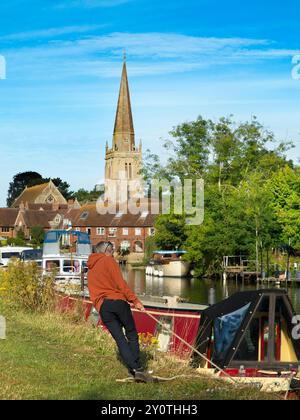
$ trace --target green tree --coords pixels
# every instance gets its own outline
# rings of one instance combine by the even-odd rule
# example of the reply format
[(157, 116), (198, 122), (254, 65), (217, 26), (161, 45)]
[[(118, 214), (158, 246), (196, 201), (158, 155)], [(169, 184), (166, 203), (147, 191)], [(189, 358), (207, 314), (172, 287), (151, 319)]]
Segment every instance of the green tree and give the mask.
[(273, 200), (272, 201), (272, 206), (276, 214), (277, 220), (281, 227), (281, 232), (280, 239), (282, 244), (287, 244), (291, 241), (293, 247), (299, 250), (300, 248), (300, 169), (298, 168), (293, 169), (289, 166), (285, 166), (273, 177), (269, 180), (268, 185), (272, 193)]
[[(274, 185), (271, 180), (286, 167), (294, 176), (297, 171), (285, 156), (287, 150), (291, 147), (291, 143), (282, 143), (270, 151), (270, 146), (275, 140), (273, 133), (267, 130), (254, 118), (249, 122), (237, 124), (231, 118), (221, 118), (218, 122), (206, 121), (200, 117), (195, 122), (185, 123), (177, 127), (170, 133), (171, 137), (164, 145), (171, 154), (166, 164), (162, 165), (157, 155), (150, 156), (155, 165), (148, 161), (148, 176), (159, 177), (166, 173), (168, 179), (192, 179), (203, 177), (205, 181), (205, 212), (204, 223), (200, 226), (190, 226), (185, 223), (185, 217), (172, 214), (159, 216), (156, 221), (156, 230), (155, 241), (160, 248), (173, 248), (177, 245), (188, 250), (186, 258), (195, 263), (198, 274), (208, 273), (212, 274), (221, 270), (223, 255), (243, 255), (248, 258), (256, 259), (259, 247), (263, 246), (266, 251), (279, 245), (284, 223), (279, 223), (280, 219), (274, 205)], [(295, 237), (298, 226), (295, 220), (298, 216), (297, 209), (298, 192), (288, 196), (285, 215), (286, 223), (286, 231), (283, 236), (293, 235)], [(298, 183), (293, 178), (292, 183), (297, 186), (294, 190), (298, 191)], [(287, 229), (294, 222), (293, 232)], [(282, 213), (282, 204), (279, 209)]]
[(29, 172), (25, 172), (19, 173), (13, 177), (13, 181), (9, 184), (9, 187), (7, 201), (7, 206), (10, 207), (26, 187), (30, 187), (31, 186), (36, 185), (36, 183), (42, 183), (43, 179), (41, 175), (40, 174), (36, 172), (28, 171)]
[(104, 190), (104, 186), (101, 186), (97, 188), (95, 187), (93, 190), (89, 191), (83, 188), (79, 189), (78, 191), (73, 194), (73, 197), (77, 199), (80, 203), (93, 202), (97, 201), (101, 195), (102, 195)]
[(157, 218), (155, 225), (156, 233), (154, 237), (154, 240), (157, 246), (161, 249), (169, 250), (180, 249), (186, 240), (185, 227), (185, 219), (184, 217), (172, 214), (173, 215), (163, 215)]
[(20, 228), (17, 232), (16, 237), (14, 238), (8, 238), (7, 243), (12, 246), (25, 246), (26, 244), (26, 238), (23, 230), (21, 229)]
[(42, 245), (42, 242), (43, 244), (45, 234), (43, 226), (39, 225), (35, 225), (37, 226), (33, 226), (30, 231), (31, 241), (32, 245), (37, 246), (37, 247)]

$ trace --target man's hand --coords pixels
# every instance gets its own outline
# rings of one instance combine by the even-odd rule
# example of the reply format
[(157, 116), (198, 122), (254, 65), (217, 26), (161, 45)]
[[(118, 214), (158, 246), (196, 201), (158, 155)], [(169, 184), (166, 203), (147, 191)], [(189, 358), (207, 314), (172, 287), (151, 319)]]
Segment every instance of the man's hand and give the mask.
[(135, 304), (135, 308), (142, 312), (145, 312), (146, 311), (145, 308), (141, 302), (139, 302)]

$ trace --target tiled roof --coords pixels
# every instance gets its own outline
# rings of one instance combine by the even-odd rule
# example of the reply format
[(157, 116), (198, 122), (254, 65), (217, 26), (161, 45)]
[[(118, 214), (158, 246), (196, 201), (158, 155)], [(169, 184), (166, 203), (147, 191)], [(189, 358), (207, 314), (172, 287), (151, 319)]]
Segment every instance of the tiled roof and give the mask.
[(103, 214), (99, 214), (97, 211), (96, 204), (91, 204), (87, 205), (78, 210), (76, 215), (75, 210), (71, 216), (69, 212), (67, 215), (72, 221), (73, 227), (150, 227), (154, 226), (155, 215), (148, 214), (144, 214), (140, 213), (136, 215), (130, 214), (108, 214), (110, 213)]
[(44, 227), (45, 228), (50, 228), (50, 226), (49, 221), (53, 221), (53, 220), (56, 216), (56, 215), (60, 213), (59, 211), (44, 211), (28, 210), (24, 212), (24, 220), (27, 227), (30, 228), (34, 226), (40, 225)]
[(17, 216), (19, 212), (19, 210), (18, 209), (4, 208), (0, 208), (0, 226), (3, 227), (14, 227)]
[[(43, 209), (41, 210), (52, 211), (53, 209), (53, 204), (43, 203), (44, 204), (39, 204), (27, 202), (26, 204), (26, 208), (30, 210), (38, 210)], [(59, 211), (68, 209), (68, 205), (66, 204), (60, 204), (58, 209)]]
[(34, 186), (29, 188), (25, 188), (23, 192), (21, 194), (14, 202), (12, 206), (13, 207), (18, 207), (21, 203), (22, 201), (25, 205), (26, 202), (33, 203), (37, 197), (41, 194), (42, 194), (45, 189), (49, 184), (49, 182), (46, 183)]

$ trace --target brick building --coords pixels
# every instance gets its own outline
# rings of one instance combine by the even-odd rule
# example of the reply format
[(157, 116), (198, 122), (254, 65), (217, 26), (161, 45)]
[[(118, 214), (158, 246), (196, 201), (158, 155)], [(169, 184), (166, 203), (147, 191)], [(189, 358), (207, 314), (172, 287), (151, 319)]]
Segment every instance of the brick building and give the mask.
[(145, 249), (145, 240), (150, 236), (154, 236), (154, 217), (147, 212), (143, 212), (136, 215), (130, 214), (124, 214), (120, 212), (116, 214), (108, 214), (102, 215), (98, 213), (95, 204), (91, 204), (83, 207), (79, 213), (78, 210), (76, 216), (73, 211), (72, 225), (78, 230), (89, 233), (91, 238), (92, 244), (95, 245), (101, 241), (109, 241), (113, 243), (116, 250), (126, 250), (133, 254), (143, 254)]

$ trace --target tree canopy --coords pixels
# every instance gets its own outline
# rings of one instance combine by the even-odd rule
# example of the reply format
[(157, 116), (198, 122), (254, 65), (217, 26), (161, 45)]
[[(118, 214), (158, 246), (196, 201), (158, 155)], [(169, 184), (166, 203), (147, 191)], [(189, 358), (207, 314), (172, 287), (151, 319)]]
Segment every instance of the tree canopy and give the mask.
[(168, 140), (163, 143), (169, 154), (168, 163), (162, 164), (159, 157), (153, 154), (148, 154), (143, 172), (145, 178), (150, 184), (150, 178), (163, 178), (165, 173), (168, 179), (190, 179), (203, 178), (205, 182), (205, 209), (204, 224), (197, 226), (191, 226), (185, 223), (184, 218), (173, 214), (159, 216), (156, 221), (156, 232), (155, 241), (159, 247), (169, 249), (179, 246), (188, 250), (187, 258), (196, 263), (196, 272), (201, 273), (214, 273), (220, 270), (223, 256), (228, 255), (243, 255), (249, 258), (255, 257), (258, 244), (266, 250), (285, 244), (291, 240), (295, 247), (300, 248), (300, 169), (286, 158), (286, 153), (293, 145), (288, 142), (276, 143), (274, 134), (268, 130), (254, 117), (251, 121), (236, 123), (232, 117), (222, 118), (215, 122), (199, 117), (196, 121), (186, 122), (173, 129)]
[(43, 178), (39, 173), (31, 171), (20, 173), (19, 173), (14, 176), (12, 181), (9, 185), (8, 195), (7, 200), (7, 205), (9, 208), (26, 187), (30, 187), (38, 184), (43, 183)]

